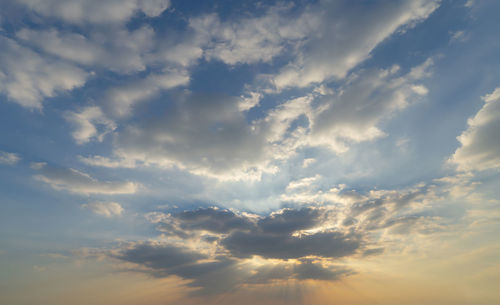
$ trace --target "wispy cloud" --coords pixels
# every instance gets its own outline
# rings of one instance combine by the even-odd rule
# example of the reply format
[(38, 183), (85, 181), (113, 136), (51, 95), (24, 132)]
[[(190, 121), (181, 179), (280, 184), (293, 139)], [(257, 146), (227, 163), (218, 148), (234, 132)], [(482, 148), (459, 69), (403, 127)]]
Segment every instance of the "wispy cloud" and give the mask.
[(3, 151), (0, 151), (0, 164), (11, 165), (13, 165), (17, 163), (21, 160), (21, 158), (18, 154), (14, 153), (7, 152)]
[(138, 192), (139, 185), (134, 182), (108, 181), (100, 181), (83, 172), (70, 168), (66, 168), (54, 167), (42, 164), (35, 167), (39, 172), (39, 174), (35, 175), (35, 179), (48, 184), (56, 190), (63, 190), (79, 194), (104, 194), (108, 195), (117, 194), (132, 194)]

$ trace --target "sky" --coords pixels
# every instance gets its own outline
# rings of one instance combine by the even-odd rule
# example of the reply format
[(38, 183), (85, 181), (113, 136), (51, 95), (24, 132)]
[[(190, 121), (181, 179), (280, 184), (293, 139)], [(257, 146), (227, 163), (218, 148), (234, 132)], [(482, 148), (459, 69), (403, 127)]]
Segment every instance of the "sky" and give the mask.
[(492, 0), (269, 1), (117, 0), (0, 0), (0, 303), (15, 305), (116, 305), (280, 304), (331, 305), (492, 305), (500, 303), (500, 41), (500, 2)]

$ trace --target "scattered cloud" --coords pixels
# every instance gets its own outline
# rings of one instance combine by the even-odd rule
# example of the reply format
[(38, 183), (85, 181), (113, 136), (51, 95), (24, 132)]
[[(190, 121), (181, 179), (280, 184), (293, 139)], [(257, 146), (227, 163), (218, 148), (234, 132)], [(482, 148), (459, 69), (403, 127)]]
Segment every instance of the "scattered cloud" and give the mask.
[(154, 30), (148, 26), (144, 26), (132, 31), (120, 28), (108, 28), (91, 31), (87, 34), (60, 31), (54, 28), (47, 30), (22, 29), (16, 33), (16, 37), (26, 44), (40, 49), (49, 55), (59, 57), (60, 59), (101, 70), (104, 68), (119, 73), (128, 74), (145, 70), (147, 65), (145, 57), (148, 52), (151, 52), (154, 45)]
[(426, 19), (439, 5), (439, 1), (422, 1), (405, 1), (397, 4), (382, 3), (369, 10), (365, 10), (360, 7), (346, 7), (347, 2), (335, 1), (323, 1), (316, 7), (311, 8), (314, 18), (319, 20), (318, 25), (308, 36), (308, 38), (297, 51), (296, 59), (283, 68), (280, 72), (272, 77), (272, 82), (278, 90), (290, 87), (304, 87), (331, 79), (343, 79), (349, 71), (361, 62), (369, 58), (371, 51), (380, 43), (403, 28), (412, 26), (417, 22)]
[(56, 190), (64, 190), (74, 193), (87, 195), (90, 194), (103, 194), (107, 195), (120, 194), (132, 194), (137, 192), (139, 185), (133, 182), (107, 181), (100, 181), (83, 172), (74, 169), (53, 167), (44, 164), (40, 164), (34, 167), (35, 169), (39, 170), (39, 174), (35, 175), (35, 179), (48, 184)]
[(9, 165), (13, 165), (17, 163), (21, 160), (21, 158), (18, 154), (2, 151), (0, 151), (0, 164)]
[(94, 213), (108, 218), (116, 216), (120, 216), (124, 210), (120, 204), (116, 202), (89, 202), (91, 203), (84, 204), (80, 207), (91, 210)]
[[(441, 215), (431, 209), (440, 203), (445, 204), (451, 197), (455, 200), (469, 196), (472, 191), (470, 177), (455, 176), (439, 179), (426, 185), (422, 184), (404, 189), (376, 190), (360, 193), (342, 188), (337, 193), (337, 197), (327, 197), (307, 205), (281, 209), (264, 215), (259, 215), (212, 207), (201, 208), (169, 213), (156, 212), (148, 214), (148, 218), (162, 235), (157, 241), (143, 242), (133, 242), (108, 251), (108, 257), (134, 264), (128, 270), (147, 273), (159, 277), (178, 276), (188, 281), (188, 285), (196, 288), (195, 294), (217, 293), (238, 287), (264, 284), (274, 282), (295, 280), (335, 281), (357, 272), (345, 262), (390, 253), (400, 253), (413, 246), (416, 239), (422, 239), (456, 229), (452, 216)], [(455, 188), (458, 181), (461, 185), (459, 194)], [(310, 190), (318, 198), (318, 191)]]
[(450, 162), (456, 165), (460, 171), (496, 169), (500, 168), (500, 133), (498, 132), (500, 129), (500, 86), (491, 93), (486, 95), (482, 98), (485, 103), (481, 109), (473, 117), (468, 120), (468, 128), (457, 138), (461, 145), (450, 158)]
[(116, 87), (108, 90), (108, 91), (105, 95), (105, 104), (111, 114), (118, 117), (126, 116), (131, 114), (133, 106), (138, 103), (149, 99), (158, 95), (161, 91), (188, 84), (190, 78), (186, 70), (171, 69), (158, 74), (151, 74), (144, 79), (137, 81), (131, 82), (121, 87)]
[(6, 95), (8, 99), (26, 108), (40, 110), (42, 107), (42, 102), (44, 98), (53, 97), (59, 92), (65, 92), (83, 86), (88, 76), (87, 72), (76, 66), (64, 62), (42, 57), (33, 51), (22, 46), (12, 39), (0, 36), (0, 48), (2, 51), (0, 54), (0, 92)]
[[(90, 141), (94, 138), (101, 142), (106, 134), (113, 131), (116, 127), (115, 123), (105, 116), (99, 107), (95, 106), (90, 106), (83, 109), (79, 112), (68, 112), (63, 116), (66, 120), (76, 127), (76, 129), (72, 134), (73, 137), (77, 144), (84, 144)], [(97, 126), (103, 127), (99, 131)]]
[(429, 59), (420, 65), (415, 67), (405, 75), (399, 75), (399, 66), (394, 66), (386, 70), (376, 70), (368, 71), (358, 74), (353, 74), (352, 80), (347, 83), (346, 87), (341, 89), (339, 94), (322, 96), (323, 105), (318, 107), (312, 121), (312, 130), (310, 138), (310, 142), (315, 145), (325, 145), (337, 152), (344, 152), (348, 150), (350, 143), (372, 140), (383, 136), (384, 132), (379, 129), (378, 125), (381, 120), (389, 118), (395, 111), (403, 109), (419, 98), (427, 94), (427, 89), (418, 82), (423, 78), (429, 75), (433, 60)]
[(257, 17), (244, 17), (235, 21), (221, 22), (217, 16), (213, 14), (191, 19), (190, 26), (200, 35), (206, 37), (207, 45), (204, 50), (205, 58), (219, 60), (229, 65), (246, 64), (261, 62), (268, 62), (284, 51), (286, 46), (298, 44), (310, 33), (317, 28), (317, 20), (307, 12), (295, 19), (288, 15), (291, 6), (277, 5), (269, 8), (263, 16)]
[[(126, 164), (128, 168), (133, 164), (157, 165), (185, 169), (195, 174), (212, 177), (222, 180), (259, 180), (262, 174), (276, 172), (275, 162), (289, 159), (299, 148), (321, 146), (326, 147), (337, 153), (346, 152), (353, 143), (372, 140), (385, 135), (378, 127), (380, 121), (391, 117), (393, 113), (406, 107), (428, 93), (421, 83), (422, 78), (429, 76), (433, 61), (429, 59), (402, 76), (397, 66), (384, 70), (366, 70), (352, 75), (351, 79), (341, 90), (323, 95), (312, 94), (288, 100), (267, 111), (265, 117), (249, 121), (246, 115), (246, 98), (217, 95), (202, 95), (191, 93), (177, 95), (166, 113), (131, 124), (116, 134), (114, 152), (116, 160), (107, 162), (91, 162), (95, 165)], [(143, 94), (150, 97), (151, 91), (139, 91), (139, 95), (124, 93), (136, 89), (132, 87), (118, 94), (132, 103)], [(93, 156), (85, 160), (95, 159), (104, 160), (103, 156)]]
[(43, 16), (48, 17), (59, 18), (68, 23), (79, 24), (91, 23), (96, 24), (106, 24), (121, 23), (126, 21), (139, 11), (144, 13), (147, 17), (157, 17), (170, 6), (170, 0), (108, 0), (104, 1), (96, 0), (72, 0), (68, 1), (62, 0), (18, 0), (18, 2), (24, 4), (30, 9)]

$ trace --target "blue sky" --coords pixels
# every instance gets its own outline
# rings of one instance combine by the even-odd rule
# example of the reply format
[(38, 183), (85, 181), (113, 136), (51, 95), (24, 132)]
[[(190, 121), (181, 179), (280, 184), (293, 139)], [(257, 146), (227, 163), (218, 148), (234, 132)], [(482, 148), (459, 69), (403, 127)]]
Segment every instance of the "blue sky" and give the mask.
[[(497, 304), (500, 296), (488, 289), (500, 282), (498, 263), (500, 138), (500, 45), (497, 1), (225, 1), (113, 0), (105, 1), (20, 0), (1, 2), (0, 21), (0, 226), (1, 298), (10, 304), (59, 303), (78, 300), (82, 304), (126, 304), (122, 297), (89, 278), (105, 279), (144, 291), (133, 296), (158, 305), (164, 292), (179, 296), (168, 304), (228, 304), (238, 299), (265, 303), (316, 304), (335, 298), (349, 304), (395, 304), (418, 300), (408, 291), (401, 298), (375, 293), (377, 285), (370, 276), (375, 275), (390, 282), (399, 277), (401, 288), (417, 286), (427, 304)], [(449, 262), (426, 281), (448, 283), (434, 292), (419, 273), (444, 260)], [(467, 292), (458, 300), (449, 295), (455, 289)], [(465, 266), (466, 275), (455, 276), (456, 266)], [(35, 287), (39, 290), (30, 297), (19, 292)], [(355, 287), (365, 298), (338, 287)], [(97, 299), (79, 298), (91, 289)], [(277, 297), (274, 289), (284, 289), (286, 296)], [(337, 292), (324, 294), (324, 284)], [(39, 289), (43, 281), (48, 281), (46, 292)], [(75, 285), (62, 284), (69, 278)]]

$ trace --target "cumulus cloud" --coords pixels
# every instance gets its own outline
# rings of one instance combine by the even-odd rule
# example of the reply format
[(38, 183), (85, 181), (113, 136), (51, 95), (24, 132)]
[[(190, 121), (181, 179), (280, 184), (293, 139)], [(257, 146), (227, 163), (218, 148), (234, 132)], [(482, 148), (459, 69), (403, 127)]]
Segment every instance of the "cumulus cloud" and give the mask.
[(221, 257), (210, 260), (208, 256), (206, 255), (181, 246), (177, 246), (161, 243), (150, 242), (148, 243), (132, 243), (125, 249), (116, 249), (111, 254), (112, 257), (139, 265), (148, 269), (141, 271), (149, 273), (157, 277), (166, 277), (172, 275), (176, 275), (185, 279), (190, 280), (189, 286), (199, 288), (194, 294), (215, 294), (231, 288), (239, 284), (238, 280), (242, 274), (235, 266), (236, 262), (230, 259)]
[(396, 3), (382, 3), (367, 10), (361, 6), (347, 7), (345, 1), (321, 1), (318, 7), (312, 8), (315, 17), (320, 20), (319, 24), (309, 36), (297, 53), (296, 59), (286, 66), (276, 75), (272, 77), (273, 84), (279, 89), (290, 87), (304, 87), (314, 83), (320, 83), (331, 78), (341, 79), (345, 77), (348, 71), (369, 57), (371, 51), (381, 42), (402, 28), (410, 26), (419, 21), (427, 18), (438, 6), (438, 1), (403, 1)]
[(329, 257), (341, 257), (354, 254), (361, 245), (360, 237), (355, 234), (348, 234), (332, 230), (322, 230), (312, 233), (297, 233), (322, 226), (326, 219), (325, 211), (312, 208), (304, 208), (299, 210), (289, 209), (280, 210), (266, 217), (257, 219), (248, 215), (238, 215), (229, 211), (223, 211), (212, 208), (207, 208), (168, 216), (161, 220), (159, 228), (166, 233), (180, 234), (186, 238), (186, 233), (197, 231), (204, 231), (215, 234), (228, 234), (220, 238), (219, 243), (235, 257), (244, 258), (256, 255), (265, 258), (273, 258), (282, 259), (299, 258), (308, 256)]
[[(124, 261), (136, 264), (136, 271), (145, 272), (158, 277), (165, 277), (173, 275), (189, 280), (188, 285), (197, 288), (195, 294), (213, 294), (244, 285), (265, 284), (273, 281), (302, 280), (319, 280), (334, 281), (352, 273), (348, 268), (333, 265), (329, 259), (354, 255), (361, 242), (352, 234), (348, 237), (339, 232), (325, 232), (296, 235), (292, 234), (318, 225), (324, 211), (308, 208), (298, 210), (285, 209), (264, 217), (250, 214), (238, 213), (211, 207), (187, 211), (174, 214), (159, 214), (151, 218), (157, 224), (160, 231), (165, 233), (168, 241), (131, 243), (124, 247), (111, 250), (109, 256)], [(298, 260), (288, 260), (294, 257)], [(279, 260), (267, 260), (271, 258)]]
[(485, 103), (481, 109), (473, 117), (468, 120), (468, 128), (457, 138), (461, 145), (449, 160), (456, 165), (460, 171), (496, 169), (500, 168), (500, 98), (500, 87), (498, 87), (491, 93), (486, 95), (482, 98)]
[(13, 165), (20, 161), (21, 159), (21, 158), (18, 154), (2, 151), (0, 151), (0, 164), (9, 165)]
[(347, 265), (341, 266), (347, 261), (361, 259), (386, 253), (398, 253), (415, 246), (415, 240), (454, 229), (452, 218), (462, 216), (446, 216), (428, 208), (440, 202), (450, 202), (455, 205), (458, 199), (469, 196), (473, 182), (464, 176), (453, 176), (435, 180), (427, 184), (420, 184), (402, 189), (372, 190), (361, 193), (343, 186), (335, 188), (336, 196), (326, 196), (313, 187), (313, 183), (307, 184), (316, 201), (306, 206), (297, 206), (278, 210), (268, 214), (260, 215), (212, 207), (201, 208), (169, 213), (156, 212), (146, 215), (161, 234), (159, 241), (130, 243), (111, 250), (108, 255), (116, 259), (135, 264), (130, 269), (159, 277), (178, 276), (188, 281), (189, 286), (197, 288), (196, 294), (216, 293), (239, 287), (293, 280), (297, 281), (308, 280), (335, 281), (357, 272)]
[(65, 92), (83, 86), (88, 76), (87, 72), (73, 65), (64, 62), (42, 57), (11, 39), (0, 36), (0, 71), (0, 92), (4, 94), (12, 101), (19, 104), (24, 107), (32, 109), (42, 109), (42, 100), (47, 97), (53, 97), (59, 92)]
[(54, 28), (46, 30), (22, 29), (16, 33), (16, 37), (26, 44), (36, 47), (42, 50), (46, 53), (77, 64), (95, 67), (100, 70), (104, 68), (116, 72), (126, 74), (145, 70), (148, 63), (145, 57), (151, 51), (154, 46), (154, 30), (148, 26), (143, 26), (133, 31), (114, 27), (88, 31), (83, 34), (79, 33), (60, 31)]
[(35, 175), (36, 179), (48, 184), (56, 190), (63, 190), (79, 194), (103, 194), (107, 195), (120, 194), (132, 194), (138, 191), (139, 184), (132, 182), (108, 181), (100, 181), (83, 172), (69, 168), (62, 168), (52, 167), (45, 164), (37, 164), (31, 167), (38, 170), (39, 174)]
[(121, 157), (140, 161), (145, 163), (184, 168), (196, 173), (212, 173), (221, 175), (233, 170), (248, 171), (257, 171), (262, 158), (263, 141), (262, 131), (256, 126), (249, 125), (243, 115), (238, 108), (238, 98), (226, 96), (189, 94), (180, 98), (172, 105), (166, 113), (138, 124), (129, 126), (117, 135), (116, 142), (116, 154)]
[(122, 214), (123, 210), (122, 206), (119, 203), (115, 202), (92, 202), (81, 205), (82, 208), (91, 210), (94, 213), (108, 218), (116, 216), (120, 216)]
[[(427, 90), (420, 82), (429, 75), (433, 60), (429, 59), (402, 75), (397, 66), (382, 70), (364, 70), (352, 75), (351, 79), (336, 92), (329, 91), (321, 95), (314, 93), (286, 101), (268, 110), (263, 118), (251, 120), (247, 117), (246, 97), (236, 97), (187, 93), (175, 96), (166, 113), (130, 125), (117, 134), (114, 153), (117, 160), (106, 164), (138, 164), (167, 166), (177, 166), (193, 173), (223, 179), (260, 179), (262, 173), (276, 173), (275, 162), (289, 159), (301, 147), (324, 146), (338, 153), (345, 152), (354, 143), (375, 139), (385, 134), (378, 127), (380, 121), (389, 117), (398, 110), (403, 109), (426, 94)], [(118, 109), (126, 109), (142, 98), (154, 94), (150, 87), (139, 86), (136, 96), (136, 86), (116, 92), (124, 99), (117, 99)], [(259, 101), (252, 103), (251, 108)], [(100, 159), (105, 157), (93, 156)]]
[(433, 60), (429, 59), (422, 64), (413, 68), (410, 72), (404, 75), (400, 75), (398, 65), (386, 70), (373, 70), (353, 75), (353, 79), (348, 82), (337, 94), (322, 96), (323, 105), (318, 107), (312, 121), (312, 130), (310, 140), (313, 145), (325, 145), (338, 152), (345, 152), (348, 148), (350, 143), (371, 140), (383, 136), (384, 132), (379, 129), (378, 125), (381, 120), (389, 117), (396, 111), (406, 108), (413, 101), (427, 94), (427, 89), (419, 83), (423, 78), (429, 75)]
[(132, 111), (133, 105), (151, 98), (159, 94), (161, 90), (164, 90), (183, 85), (187, 85), (190, 79), (189, 75), (186, 70), (169, 69), (161, 73), (150, 74), (149, 76), (144, 79), (138, 81), (134, 81), (122, 86), (109, 89), (105, 95), (104, 102), (106, 107), (112, 115), (119, 117), (130, 115)]
[(66, 22), (77, 24), (91, 23), (98, 24), (108, 24), (125, 22), (129, 19), (136, 13), (140, 11), (150, 17), (158, 17), (170, 4), (170, 0), (99, 0), (51, 0), (47, 1), (43, 0), (18, 0), (18, 2), (23, 4), (30, 9), (43, 16), (48, 17), (60, 18)]
[(170, 232), (174, 231), (184, 235), (187, 232), (202, 230), (218, 234), (227, 233), (236, 230), (246, 230), (251, 229), (254, 225), (251, 218), (244, 217), (229, 210), (224, 210), (214, 207), (210, 208), (207, 208), (181, 212), (173, 216), (171, 215), (161, 221), (162, 225), (160, 227), (162, 231)]
[(219, 18), (213, 14), (191, 19), (190, 26), (200, 35), (206, 37), (207, 44), (204, 48), (204, 54), (207, 59), (216, 59), (230, 65), (246, 63), (268, 62), (288, 48), (297, 44), (307, 36), (313, 29), (317, 28), (317, 19), (306, 13), (296, 18), (289, 17), (290, 6), (279, 5), (269, 8), (263, 16), (255, 17), (244, 17), (235, 21), (221, 22)]
[[(107, 118), (102, 112), (100, 108), (96, 106), (91, 106), (83, 109), (79, 112), (67, 112), (63, 117), (74, 126), (76, 130), (72, 134), (74, 140), (79, 144), (84, 144), (95, 138), (101, 142), (106, 134), (114, 130), (116, 127), (115, 123)], [(99, 131), (97, 126), (103, 127)]]

